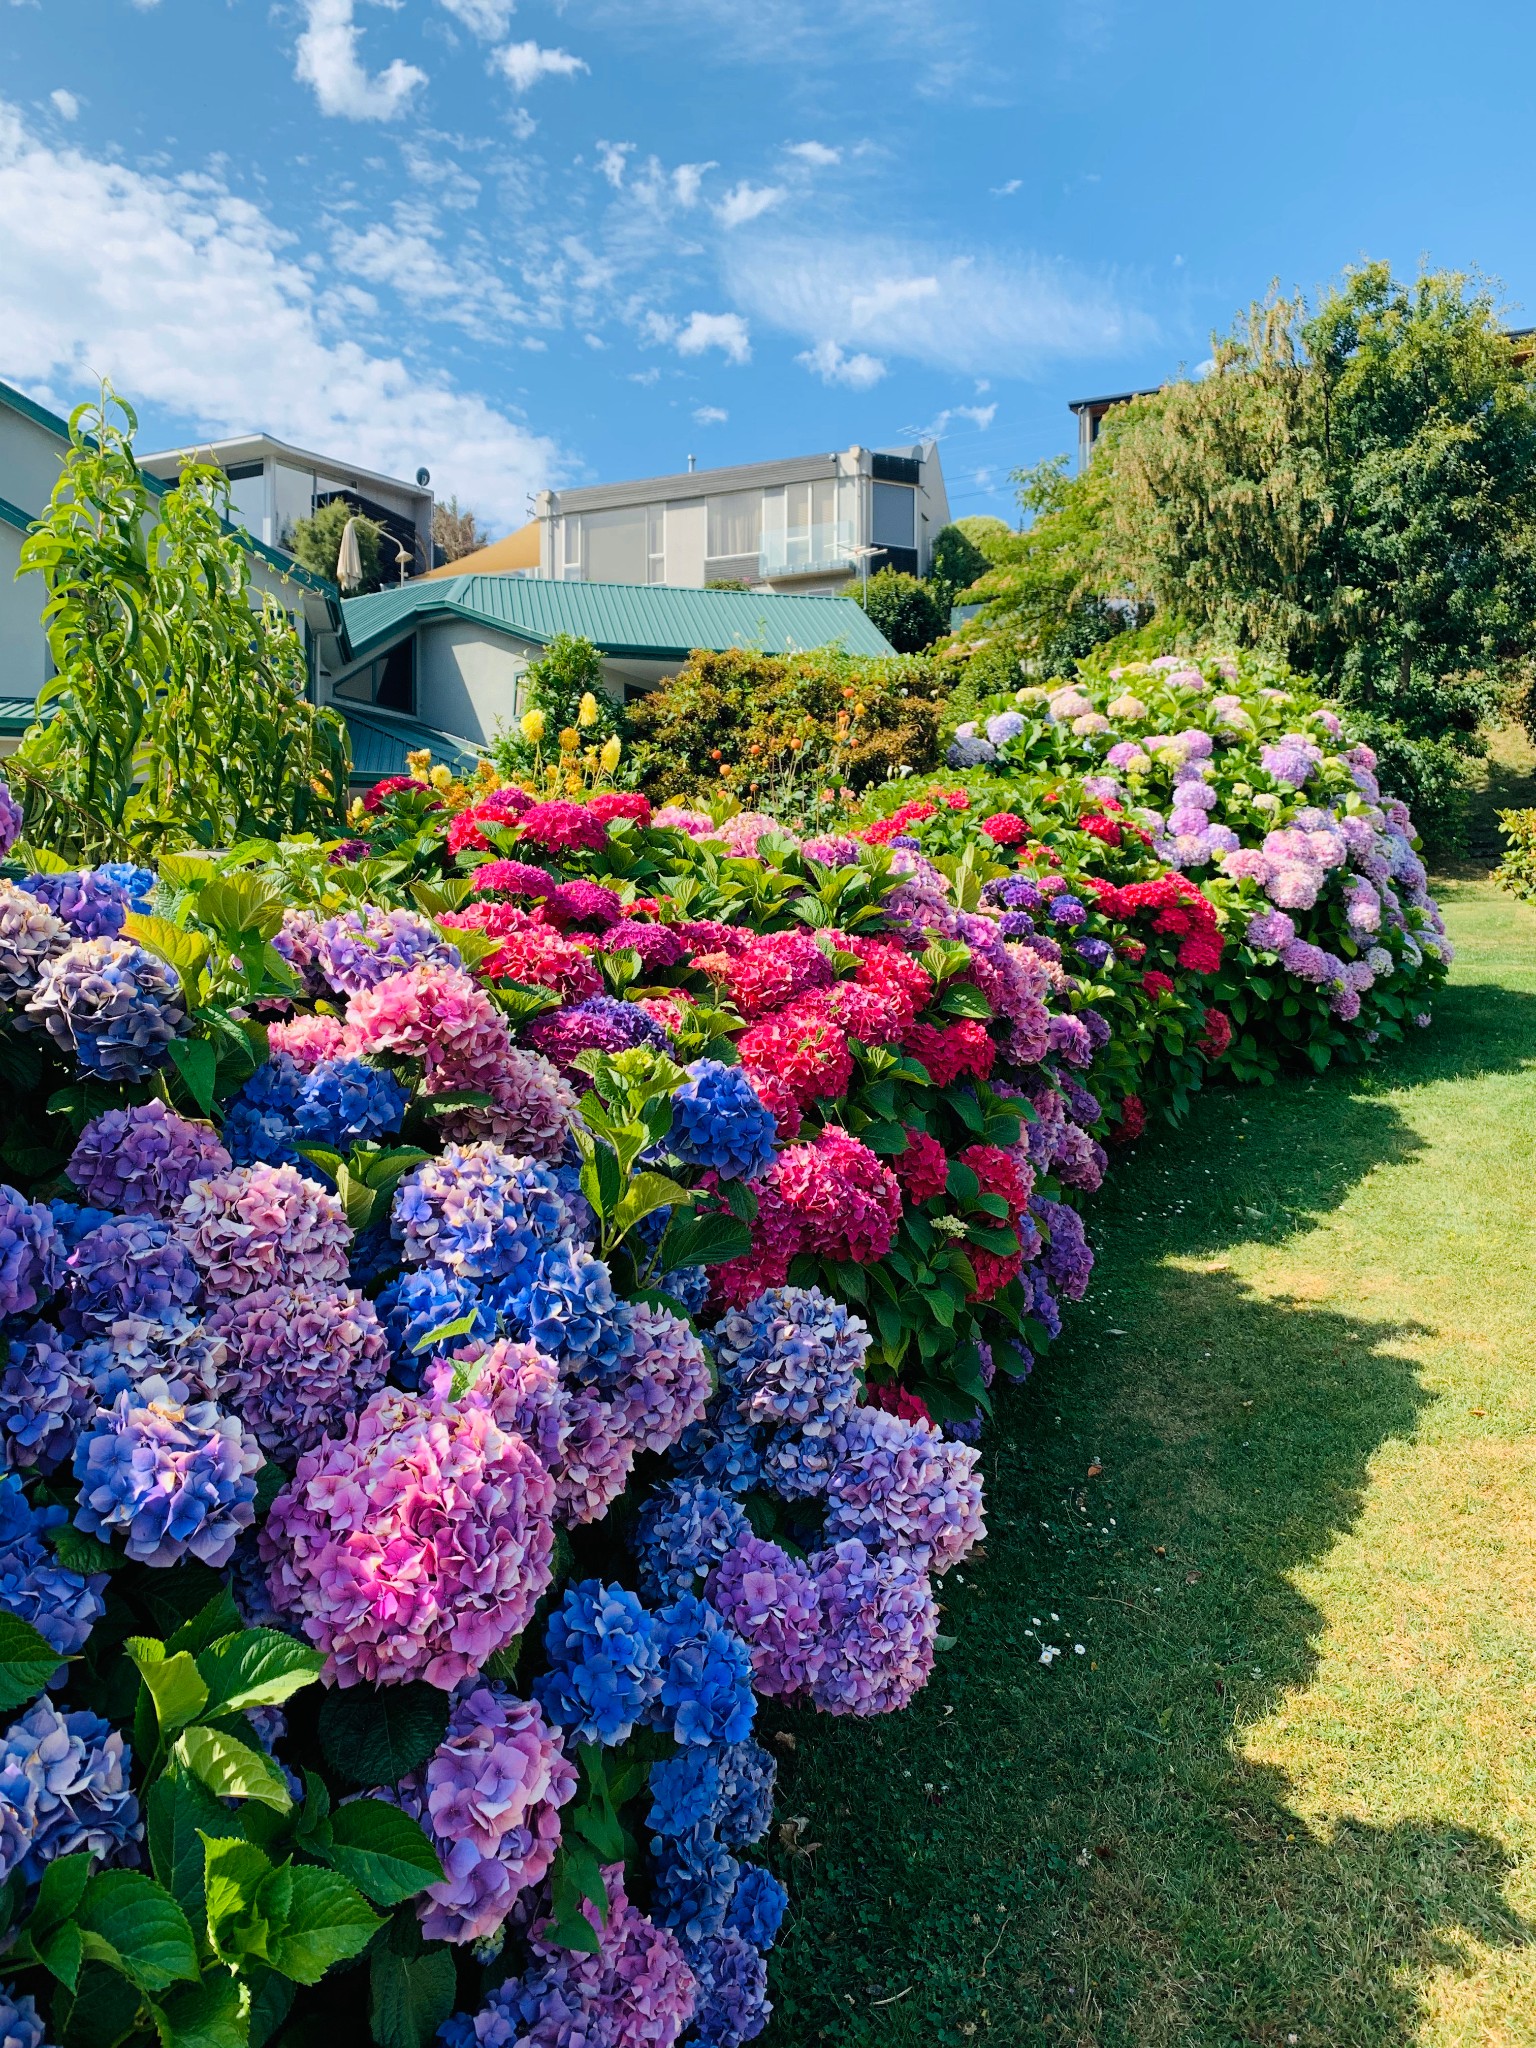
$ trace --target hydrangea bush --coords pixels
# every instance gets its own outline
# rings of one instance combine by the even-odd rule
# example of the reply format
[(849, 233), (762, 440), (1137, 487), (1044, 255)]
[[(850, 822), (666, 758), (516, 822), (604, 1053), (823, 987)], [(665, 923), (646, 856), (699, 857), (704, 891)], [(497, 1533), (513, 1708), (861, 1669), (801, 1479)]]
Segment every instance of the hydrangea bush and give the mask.
[(1447, 957), (1403, 819), (1312, 710), (1226, 675), (1147, 673), (1133, 712), (1124, 676), (994, 710), (944, 781), (802, 837), (768, 814), (651, 808), (644, 796), (458, 785), (428, 764), (369, 793), (357, 842), (306, 842), (125, 872), (0, 882), (0, 993), (13, 1076), (0, 1204), (0, 1686), (0, 1898), (11, 1927), (0, 2006), (17, 2041), (68, 2040), (88, 1999), (95, 2040), (253, 2044), (368, 2028), (382, 2048), (550, 2043), (736, 2048), (764, 2031), (786, 1891), (764, 1862), (775, 1778), (764, 1713), (884, 1714), (908, 1705), (942, 1653), (938, 1586), (985, 1534), (982, 1433), (999, 1381), (1027, 1374), (1091, 1279), (1083, 1210), (1119, 1144), (1209, 1079), (1261, 1071), (1282, 1052), (1362, 1051), (1422, 1006)]

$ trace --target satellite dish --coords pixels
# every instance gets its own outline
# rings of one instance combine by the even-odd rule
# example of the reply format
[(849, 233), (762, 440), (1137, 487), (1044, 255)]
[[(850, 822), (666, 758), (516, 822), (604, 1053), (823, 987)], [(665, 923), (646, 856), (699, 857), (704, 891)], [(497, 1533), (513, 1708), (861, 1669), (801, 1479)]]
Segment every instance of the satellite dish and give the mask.
[(415, 480), (418, 486), (422, 488), (427, 488), (431, 482), (430, 472), (425, 466), (417, 468)]

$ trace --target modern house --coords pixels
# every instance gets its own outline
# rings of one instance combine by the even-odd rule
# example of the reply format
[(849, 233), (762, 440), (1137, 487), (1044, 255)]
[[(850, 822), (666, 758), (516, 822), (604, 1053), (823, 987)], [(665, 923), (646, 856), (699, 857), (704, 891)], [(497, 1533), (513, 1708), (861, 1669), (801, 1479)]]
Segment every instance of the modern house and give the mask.
[[(25, 531), (47, 506), (69, 445), (68, 422), (9, 385), (0, 382), (0, 756), (13, 751), (33, 718), (36, 695), (53, 670), (40, 618), (46, 595), (40, 576), (15, 580)], [(331, 585), (309, 573), (276, 548), (242, 535), (249, 561), (252, 592), (271, 594), (291, 615), (309, 652), (311, 673), (340, 661), (345, 635), (339, 592)], [(167, 485), (151, 476), (151, 489), (162, 492)]]
[(1144, 387), (1130, 392), (1068, 402), (1069, 410), (1076, 416), (1078, 431), (1078, 469), (1083, 471), (1090, 459), (1101, 430), (1104, 417), (1113, 408), (1141, 396), (1152, 395), (1162, 387)]
[(141, 466), (150, 474), (173, 484), (182, 464), (191, 458), (222, 467), (230, 481), (233, 519), (268, 548), (288, 548), (295, 524), (338, 497), (383, 528), (380, 569), (384, 582), (393, 583), (429, 571), (433, 564), (433, 497), (428, 470), (419, 469), (413, 484), (291, 446), (268, 435), (255, 433), (140, 456)]
[(751, 649), (767, 653), (807, 652), (834, 644), (856, 655), (890, 655), (893, 650), (860, 606), (847, 597), (671, 588), (633, 584), (562, 582), (512, 572), (427, 579), (342, 603), (345, 638), (338, 661), (321, 673), (320, 698), (344, 713), (352, 736), (356, 782), (403, 771), (406, 753), (423, 746), (451, 765), (464, 765), (522, 710), (521, 677), (559, 633), (587, 638), (601, 654), (608, 693), (617, 703), (648, 690), (677, 670), (694, 649)]
[(539, 574), (552, 581), (702, 587), (714, 581), (736, 581), (771, 591), (832, 592), (885, 566), (924, 576), (930, 567), (932, 540), (950, 517), (937, 444), (931, 441), (896, 450), (848, 450), (623, 483), (541, 492), (535, 501), (541, 536)]

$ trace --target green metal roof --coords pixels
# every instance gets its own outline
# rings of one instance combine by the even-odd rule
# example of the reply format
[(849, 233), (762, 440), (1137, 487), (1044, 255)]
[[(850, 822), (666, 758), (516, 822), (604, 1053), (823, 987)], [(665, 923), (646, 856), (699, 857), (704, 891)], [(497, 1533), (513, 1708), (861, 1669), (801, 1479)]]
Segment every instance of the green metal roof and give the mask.
[(352, 781), (365, 786), (388, 776), (408, 773), (406, 755), (423, 749), (461, 775), (471, 773), (482, 750), (472, 742), (428, 726), (406, 715), (381, 710), (374, 706), (348, 704), (338, 699), (329, 707), (341, 714), (348, 728), (353, 756)]
[(860, 606), (850, 598), (552, 580), (513, 575), (468, 575), (413, 583), (342, 603), (354, 657), (364, 656), (406, 626), (437, 618), (460, 618), (542, 645), (562, 633), (584, 637), (609, 656), (684, 660), (692, 649), (750, 649), (771, 654), (809, 652), (835, 643), (853, 655), (886, 656), (894, 651)]
[(0, 523), (4, 523), (25, 533), (32, 523), (31, 517), (20, 508), (4, 497), (0, 497)]
[(29, 698), (0, 698), (0, 734), (9, 737), (19, 736), (36, 720), (36, 702)]

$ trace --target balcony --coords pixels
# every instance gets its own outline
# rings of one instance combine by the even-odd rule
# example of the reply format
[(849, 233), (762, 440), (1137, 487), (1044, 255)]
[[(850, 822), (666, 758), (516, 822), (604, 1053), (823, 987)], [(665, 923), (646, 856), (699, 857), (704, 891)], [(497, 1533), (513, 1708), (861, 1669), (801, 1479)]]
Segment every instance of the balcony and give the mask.
[(762, 579), (769, 580), (841, 569), (851, 571), (855, 565), (853, 524), (849, 520), (767, 531), (761, 537), (758, 572)]

